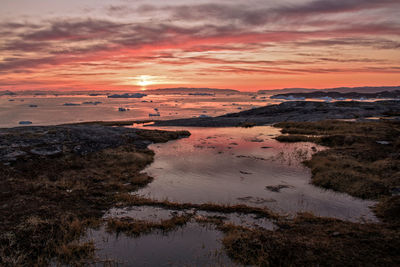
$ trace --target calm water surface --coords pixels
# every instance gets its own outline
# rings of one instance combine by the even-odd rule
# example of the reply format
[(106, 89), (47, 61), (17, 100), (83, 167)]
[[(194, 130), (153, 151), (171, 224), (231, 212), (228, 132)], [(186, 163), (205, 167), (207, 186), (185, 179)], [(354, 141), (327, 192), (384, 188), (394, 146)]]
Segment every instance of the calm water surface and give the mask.
[[(235, 127), (219, 128), (188, 128), (192, 135), (188, 138), (161, 144), (154, 144), (149, 147), (156, 152), (154, 163), (143, 171), (156, 179), (137, 194), (161, 200), (167, 199), (172, 201), (198, 203), (210, 202), (224, 204), (240, 203), (255, 206), (265, 206), (281, 213), (293, 214), (306, 211), (322, 216), (334, 217), (348, 220), (375, 219), (369, 208), (375, 202), (358, 199), (348, 195), (318, 188), (310, 184), (311, 171), (300, 163), (310, 157), (314, 151), (325, 149), (311, 143), (301, 143), (287, 144), (278, 142), (272, 138), (278, 134), (280, 130), (269, 126), (264, 127), (242, 128)], [(177, 129), (171, 126), (163, 129)]]
[[(193, 96), (181, 94), (183, 95), (149, 95), (140, 99), (130, 98), (108, 98), (105, 96), (45, 96), (24, 96), (13, 97), (9, 96), (0, 96), (0, 127), (10, 127), (19, 126), (19, 121), (31, 121), (33, 125), (50, 125), (88, 121), (138, 120), (153, 119), (170, 119), (192, 117), (197, 117), (201, 115), (215, 116), (222, 115), (229, 112), (236, 112), (277, 102), (276, 100), (269, 100), (261, 98), (254, 99), (248, 94), (236, 94), (232, 95), (220, 94), (213, 96)], [(160, 117), (149, 117), (149, 114), (153, 114), (159, 111)], [(128, 111), (122, 112), (117, 110), (124, 107)], [(75, 104), (74, 106), (65, 106), (66, 103)], [(101, 102), (95, 105), (94, 102)]]

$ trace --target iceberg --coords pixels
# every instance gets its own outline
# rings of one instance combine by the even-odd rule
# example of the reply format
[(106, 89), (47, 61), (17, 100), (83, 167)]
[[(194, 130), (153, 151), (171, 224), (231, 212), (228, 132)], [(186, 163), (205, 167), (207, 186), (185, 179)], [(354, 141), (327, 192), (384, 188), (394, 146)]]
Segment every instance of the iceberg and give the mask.
[(22, 125), (29, 125), (33, 123), (30, 121), (20, 121), (19, 124)]
[(130, 94), (131, 93), (126, 93), (124, 94), (117, 94), (109, 95), (108, 98), (142, 98), (148, 95), (140, 93), (136, 93)]
[(202, 114), (198, 117), (201, 118), (207, 118), (212, 117), (204, 114)]
[(103, 102), (97, 101), (92, 102), (94, 101), (86, 101), (88, 102), (84, 102), (81, 104), (88, 105), (97, 105), (102, 103)]
[(67, 106), (80, 106), (80, 104), (74, 103), (65, 103), (62, 105)]

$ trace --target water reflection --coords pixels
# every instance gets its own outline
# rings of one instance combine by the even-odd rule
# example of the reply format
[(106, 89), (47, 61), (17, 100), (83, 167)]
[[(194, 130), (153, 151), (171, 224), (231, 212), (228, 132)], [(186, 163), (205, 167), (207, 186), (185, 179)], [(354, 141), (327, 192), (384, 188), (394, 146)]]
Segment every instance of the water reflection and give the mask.
[(103, 228), (96, 230), (90, 230), (86, 239), (95, 241), (95, 245), (98, 250), (96, 256), (102, 261), (96, 266), (103, 266), (106, 258), (115, 265), (128, 266), (236, 266), (223, 251), (220, 241), (223, 234), (210, 225), (200, 225), (196, 223), (190, 223), (175, 231), (164, 234), (160, 232), (156, 232), (135, 238), (128, 237), (124, 234), (116, 235), (105, 232)]
[[(264, 206), (284, 214), (294, 214), (298, 212), (307, 211), (322, 216), (334, 217), (349, 220), (376, 220), (369, 208), (374, 202), (354, 198), (348, 195), (318, 188), (310, 184), (311, 172), (300, 163), (310, 157), (313, 152), (324, 148), (308, 143), (283, 144), (272, 138), (280, 132), (275, 128), (267, 126), (250, 128), (188, 128), (192, 134), (190, 138), (173, 141), (163, 144), (155, 144), (150, 146), (156, 153), (154, 163), (143, 171), (156, 179), (137, 194), (161, 200), (166, 199), (177, 202), (203, 203), (208, 202), (227, 204), (239, 203), (255, 206)], [(163, 129), (178, 129), (173, 127), (167, 127)]]

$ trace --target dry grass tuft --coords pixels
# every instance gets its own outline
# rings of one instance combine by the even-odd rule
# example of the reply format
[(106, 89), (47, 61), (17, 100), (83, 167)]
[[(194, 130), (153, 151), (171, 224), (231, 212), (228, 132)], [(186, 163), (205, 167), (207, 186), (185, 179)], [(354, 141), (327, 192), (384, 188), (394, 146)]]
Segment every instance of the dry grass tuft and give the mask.
[(106, 230), (109, 232), (124, 233), (128, 235), (135, 236), (139, 236), (143, 234), (149, 233), (154, 230), (160, 230), (164, 233), (171, 231), (179, 227), (183, 226), (191, 219), (192, 215), (185, 215), (181, 216), (175, 216), (170, 219), (159, 221), (161, 222), (153, 222), (138, 220), (129, 217), (123, 218), (113, 218), (108, 220), (107, 223)]
[(254, 214), (263, 217), (272, 219), (280, 217), (275, 213), (266, 208), (253, 207), (245, 205), (240, 204), (236, 205), (225, 205), (210, 203), (199, 204), (187, 203), (181, 203), (171, 202), (167, 200), (161, 201), (155, 200), (134, 195), (125, 193), (121, 193), (116, 196), (116, 200), (119, 207), (128, 206), (155, 206), (164, 208), (168, 209), (179, 210), (195, 209), (204, 211), (224, 213), (231, 213)]
[(229, 256), (239, 263), (247, 265), (264, 266), (397, 266), (400, 262), (399, 249), (400, 241), (398, 231), (388, 229), (381, 225), (373, 224), (360, 224), (325, 218), (320, 218), (307, 214), (301, 214), (294, 220), (281, 222), (278, 230), (272, 231), (260, 229), (248, 229), (241, 227), (230, 226), (225, 228), (226, 235), (223, 239), (223, 244)]
[[(282, 127), (282, 133), (290, 134), (279, 136), (277, 140), (284, 142), (311, 141), (332, 148), (313, 155), (312, 159), (304, 163), (312, 169), (312, 183), (325, 188), (347, 193), (357, 197), (372, 199), (377, 199), (383, 196), (390, 196), (393, 190), (397, 190), (400, 186), (400, 123), (388, 121), (374, 122), (324, 121), (320, 122), (293, 122), (277, 123), (275, 127)], [(381, 140), (386, 142), (389, 144), (380, 144)], [(318, 135), (313, 137), (308, 135)]]

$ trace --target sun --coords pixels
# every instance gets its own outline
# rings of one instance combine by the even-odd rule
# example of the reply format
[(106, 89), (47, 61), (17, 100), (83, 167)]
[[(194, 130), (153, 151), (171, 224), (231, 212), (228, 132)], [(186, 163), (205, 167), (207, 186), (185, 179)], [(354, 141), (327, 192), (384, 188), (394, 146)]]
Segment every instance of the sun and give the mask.
[(140, 86), (144, 87), (152, 84), (153, 83), (149, 78), (149, 76), (141, 76), (137, 78), (139, 79), (138, 80), (137, 84)]

